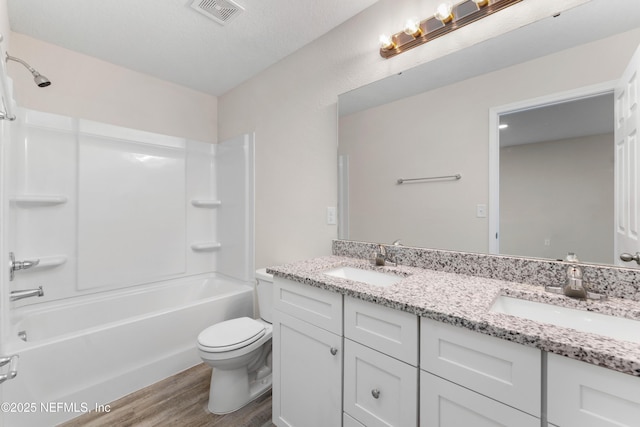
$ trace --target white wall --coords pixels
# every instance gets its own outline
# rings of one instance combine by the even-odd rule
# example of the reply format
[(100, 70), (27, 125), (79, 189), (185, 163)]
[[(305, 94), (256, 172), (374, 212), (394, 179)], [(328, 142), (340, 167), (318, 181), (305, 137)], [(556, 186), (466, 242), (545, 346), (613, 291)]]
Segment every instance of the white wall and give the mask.
[(213, 143), (217, 142), (217, 98), (82, 54), (17, 33), (11, 33), (11, 49), (9, 53), (24, 60), (52, 81), (52, 85), (42, 89), (35, 85), (31, 74), (18, 63), (12, 62), (7, 63), (9, 75), (15, 83), (14, 94), (19, 106), (35, 110), (97, 121), (141, 130)]
[(399, 31), (408, 15), (429, 16), (435, 9), (440, 0), (380, 0), (374, 5), (332, 31), (219, 98), (219, 138), (223, 140), (242, 133), (256, 131), (256, 266), (260, 267), (331, 253), (330, 240), (337, 237), (336, 226), (326, 225), (326, 207), (337, 204), (337, 182), (336, 105), (338, 95), (408, 68), (437, 58), (552, 14), (585, 2), (581, 0), (563, 1), (560, 7), (556, 1), (542, 0), (521, 3), (447, 36), (388, 60), (382, 59), (378, 53), (378, 35), (385, 32), (390, 34)]
[(614, 142), (613, 133), (584, 137), (519, 145), (502, 148), (500, 154), (500, 253), (556, 259), (564, 259), (568, 252), (575, 252), (581, 261), (608, 264), (614, 263)]

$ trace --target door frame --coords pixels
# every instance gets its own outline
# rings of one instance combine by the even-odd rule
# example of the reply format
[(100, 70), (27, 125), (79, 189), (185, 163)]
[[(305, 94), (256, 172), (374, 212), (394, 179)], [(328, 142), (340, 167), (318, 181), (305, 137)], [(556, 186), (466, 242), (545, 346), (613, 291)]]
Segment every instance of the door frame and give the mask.
[(489, 108), (489, 210), (488, 214), (489, 226), (488, 240), (489, 254), (500, 254), (499, 233), (500, 216), (499, 211), (499, 176), (500, 155), (499, 124), (501, 115), (525, 111), (537, 108), (608, 94), (613, 94), (618, 80), (612, 80), (606, 82), (524, 100), (500, 106)]

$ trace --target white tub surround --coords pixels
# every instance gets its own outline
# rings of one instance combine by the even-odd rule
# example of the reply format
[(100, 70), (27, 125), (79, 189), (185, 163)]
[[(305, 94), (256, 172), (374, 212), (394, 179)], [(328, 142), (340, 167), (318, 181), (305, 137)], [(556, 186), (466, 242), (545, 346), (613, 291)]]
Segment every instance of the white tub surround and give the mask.
[(211, 144), (46, 113), (18, 109), (18, 119), (11, 131), (10, 164), (6, 191), (10, 204), (7, 234), (10, 249), (18, 259), (41, 259), (41, 264), (17, 273), (11, 290), (28, 289), (43, 285), (44, 297), (26, 299), (13, 303), (16, 307), (148, 284), (163, 280), (216, 271), (244, 280), (250, 280), (253, 270), (253, 197), (253, 153), (251, 137), (247, 135), (219, 144)]
[(3, 281), (3, 294), (8, 298), (13, 291), (43, 288), (45, 295), (6, 302), (1, 311), (2, 354), (19, 356), (18, 376), (2, 385), (3, 401), (16, 404), (27, 402), (35, 404), (33, 412), (0, 413), (0, 425), (20, 426), (53, 425), (114, 400), (201, 362), (195, 344), (197, 335), (208, 326), (236, 317), (253, 316), (253, 135), (243, 135), (216, 145), (41, 112), (18, 109), (16, 122), (12, 122), (10, 141), (3, 140), (3, 176), (1, 194), (6, 207), (2, 217), (2, 246), (15, 254), (17, 260), (41, 260), (36, 266), (16, 272), (14, 281)]
[[(579, 301), (544, 291), (542, 280), (540, 285), (534, 285), (402, 265), (397, 266), (373, 267), (369, 259), (355, 258), (333, 255), (266, 269), (276, 276), (372, 302), (485, 334), (604, 367), (635, 376), (640, 376), (640, 343), (621, 340), (490, 311), (495, 300), (502, 294), (530, 300), (571, 307), (640, 320), (640, 301), (631, 298), (637, 298), (636, 294), (629, 295), (630, 299), (622, 299), (618, 294), (619, 290), (612, 289), (609, 300), (600, 302), (588, 301)], [(406, 276), (396, 284), (386, 287), (380, 287), (328, 275), (323, 273), (342, 266), (353, 266), (365, 269), (372, 269)], [(456, 253), (457, 266), (469, 266), (469, 260), (476, 259), (474, 254)], [(441, 268), (447, 266), (453, 269), (454, 263), (440, 263)], [(500, 257), (493, 257), (493, 265), (496, 269)], [(417, 253), (421, 251), (416, 248), (400, 248)], [(369, 256), (372, 252), (365, 247), (360, 249)], [(426, 254), (422, 253), (420, 259), (424, 260)], [(512, 265), (504, 269), (517, 268)], [(446, 252), (453, 257), (454, 252)]]

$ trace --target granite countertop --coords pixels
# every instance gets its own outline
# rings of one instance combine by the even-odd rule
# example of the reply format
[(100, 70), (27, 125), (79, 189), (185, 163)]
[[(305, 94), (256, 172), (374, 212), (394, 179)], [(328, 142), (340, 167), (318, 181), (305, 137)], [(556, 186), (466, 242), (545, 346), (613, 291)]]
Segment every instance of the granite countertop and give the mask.
[[(640, 302), (613, 298), (603, 301), (582, 301), (546, 292), (543, 287), (493, 279), (437, 271), (400, 265), (396, 266), (374, 267), (368, 260), (339, 256), (326, 256), (279, 266), (267, 268), (267, 272), (276, 276), (383, 305), (493, 336), (640, 377), (640, 344), (621, 340), (490, 311), (491, 307), (498, 296), (503, 295), (640, 320)], [(386, 287), (380, 287), (325, 275), (324, 271), (343, 266), (348, 266), (394, 273), (405, 277), (396, 284)]]

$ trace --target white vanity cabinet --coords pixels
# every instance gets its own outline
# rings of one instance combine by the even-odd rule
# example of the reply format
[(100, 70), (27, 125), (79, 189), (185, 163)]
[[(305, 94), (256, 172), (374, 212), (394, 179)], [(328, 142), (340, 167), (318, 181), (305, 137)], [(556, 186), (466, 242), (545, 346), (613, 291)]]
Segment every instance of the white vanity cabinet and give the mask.
[(344, 426), (364, 425), (368, 427), (387, 426), (395, 426), (402, 427), (417, 426), (418, 418), (418, 319), (416, 315), (345, 296), (344, 317), (345, 352), (344, 357)]
[(422, 317), (420, 345), (421, 388), (420, 427), (443, 427), (467, 425), (480, 426), (539, 426), (541, 414), (541, 351), (514, 343)]
[(640, 377), (633, 376), (554, 354), (548, 354), (547, 359), (548, 421), (560, 427), (594, 427), (623, 426), (636, 427), (640, 425)]
[(342, 321), (342, 295), (291, 281), (275, 276), (274, 281), (273, 350), (273, 423), (280, 427), (313, 427), (340, 426), (342, 422), (342, 366), (343, 354)]
[(273, 351), (273, 422), (279, 427), (372, 427), (383, 426), (458, 427), (463, 426), (486, 427), (510, 426), (527, 427), (575, 427), (640, 426), (640, 378), (553, 354), (547, 354), (543, 367), (543, 352), (537, 349), (387, 307), (278, 277), (274, 277)]

